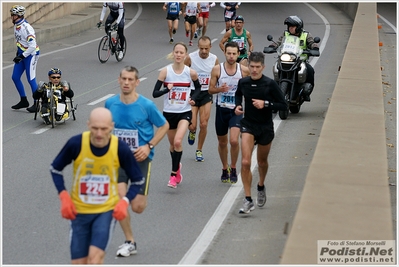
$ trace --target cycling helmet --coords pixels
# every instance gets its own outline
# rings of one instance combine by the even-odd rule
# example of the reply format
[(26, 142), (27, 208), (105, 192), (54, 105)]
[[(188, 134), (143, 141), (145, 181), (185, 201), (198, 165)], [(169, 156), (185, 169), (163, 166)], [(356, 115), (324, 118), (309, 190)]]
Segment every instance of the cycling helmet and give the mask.
[(48, 77), (49, 76), (53, 74), (58, 74), (62, 75), (62, 73), (60, 69), (56, 68), (51, 68), (48, 73)]
[(244, 20), (243, 16), (240, 15), (236, 17), (235, 20), (236, 21), (240, 21), (244, 22)]
[(294, 16), (290, 16), (284, 20), (284, 25), (287, 25), (287, 31), (289, 26), (296, 26), (296, 33), (299, 33), (303, 31), (303, 22), (301, 18), (295, 15)]
[(24, 16), (26, 10), (24, 6), (19, 5), (16, 5), (12, 6), (12, 7), (10, 11), (11, 15)]

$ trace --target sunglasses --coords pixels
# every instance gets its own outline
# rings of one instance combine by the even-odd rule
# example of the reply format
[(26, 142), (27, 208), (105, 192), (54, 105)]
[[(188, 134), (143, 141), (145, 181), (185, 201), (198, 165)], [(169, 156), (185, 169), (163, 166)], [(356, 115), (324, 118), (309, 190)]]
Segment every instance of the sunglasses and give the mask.
[(62, 77), (60, 76), (50, 76), (51, 79), (60, 79)]

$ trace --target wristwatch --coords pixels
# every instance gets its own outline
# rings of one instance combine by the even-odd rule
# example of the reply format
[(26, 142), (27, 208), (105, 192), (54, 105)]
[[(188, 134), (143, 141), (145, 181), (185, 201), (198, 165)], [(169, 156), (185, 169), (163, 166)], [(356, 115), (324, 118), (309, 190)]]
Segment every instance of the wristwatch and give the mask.
[(264, 103), (264, 107), (268, 107), (269, 105), (269, 101), (265, 100)]
[(154, 146), (152, 143), (147, 143), (147, 144), (151, 150), (152, 148), (153, 150)]

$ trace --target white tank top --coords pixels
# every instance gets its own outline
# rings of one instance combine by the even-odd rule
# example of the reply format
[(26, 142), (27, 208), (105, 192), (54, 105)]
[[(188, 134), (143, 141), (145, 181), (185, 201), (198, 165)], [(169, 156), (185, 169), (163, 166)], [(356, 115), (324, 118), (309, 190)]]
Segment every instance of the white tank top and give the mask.
[(217, 105), (224, 108), (234, 109), (235, 107), (235, 93), (237, 89), (238, 81), (242, 78), (241, 67), (240, 69), (240, 64), (236, 63), (236, 71), (234, 75), (228, 75), (225, 70), (224, 63), (220, 63), (220, 76), (217, 82), (217, 87), (219, 87), (224, 83), (228, 84), (229, 90), (226, 92), (222, 92), (217, 94), (216, 101), (216, 105)]
[(196, 16), (197, 14), (197, 2), (188, 2), (186, 6), (186, 15), (189, 16)]
[[(208, 91), (209, 87), (212, 69), (215, 65), (216, 60), (217, 58), (215, 54), (209, 53), (209, 54), (208, 58), (204, 59), (201, 58), (198, 51), (189, 54), (191, 61), (191, 68), (198, 72), (198, 78), (201, 85), (201, 91)], [(192, 85), (191, 89), (194, 89), (194, 86)]]
[(182, 113), (191, 110), (191, 106), (188, 101), (189, 101), (191, 89), (190, 87), (191, 81), (190, 69), (188, 66), (184, 66), (184, 70), (180, 74), (176, 74), (173, 69), (172, 64), (167, 66), (167, 72), (166, 77), (164, 81), (164, 85), (166, 88), (168, 84), (171, 83), (173, 84), (173, 88), (166, 94), (164, 96), (164, 107), (162, 111), (172, 113)]
[(200, 2), (200, 7), (202, 12), (209, 12), (210, 8), (210, 2)]

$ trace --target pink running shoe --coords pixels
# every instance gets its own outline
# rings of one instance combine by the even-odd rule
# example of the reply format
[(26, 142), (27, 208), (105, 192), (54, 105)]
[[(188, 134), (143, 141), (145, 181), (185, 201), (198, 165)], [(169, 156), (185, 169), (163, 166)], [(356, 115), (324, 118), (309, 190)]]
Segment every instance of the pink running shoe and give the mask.
[(170, 176), (170, 179), (167, 185), (168, 187), (176, 189), (177, 188), (176, 177), (177, 176)]
[(183, 163), (180, 163), (178, 171), (176, 173), (176, 183), (179, 184), (181, 183), (183, 179), (183, 175), (181, 174), (182, 164)]

